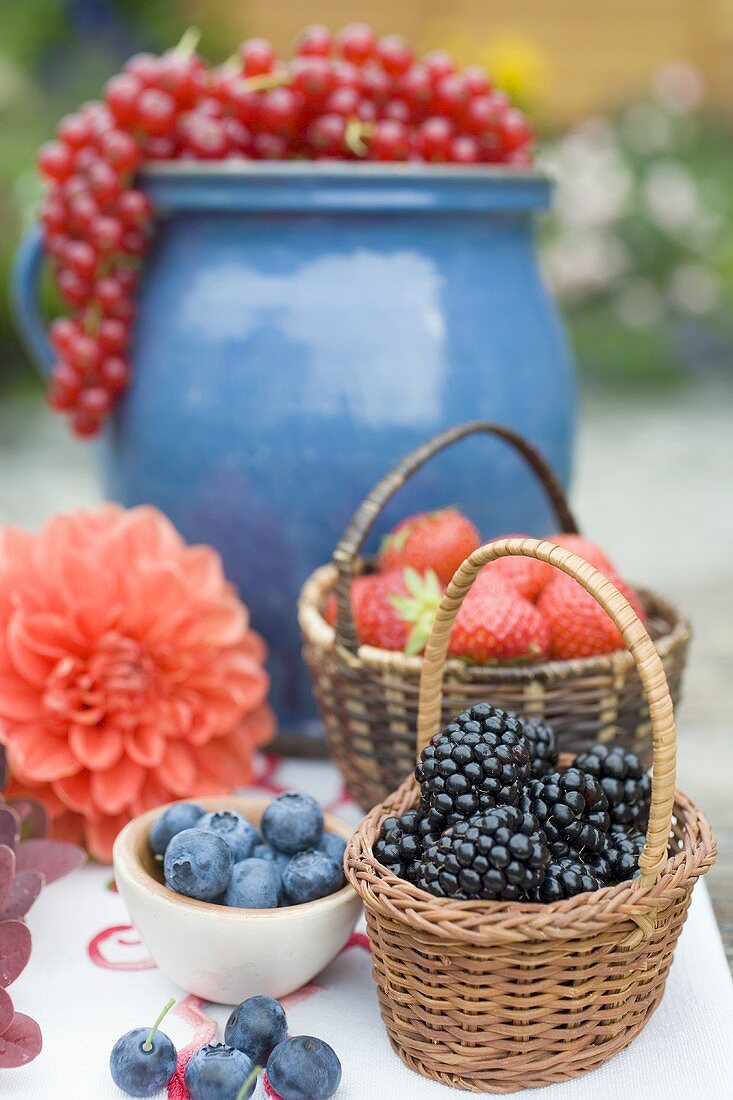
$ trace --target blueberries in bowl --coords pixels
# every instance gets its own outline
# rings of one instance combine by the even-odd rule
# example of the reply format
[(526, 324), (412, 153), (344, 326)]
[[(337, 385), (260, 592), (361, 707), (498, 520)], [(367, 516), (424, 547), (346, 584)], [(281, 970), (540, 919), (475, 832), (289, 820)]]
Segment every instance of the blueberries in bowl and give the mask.
[(282, 880), (285, 893), (291, 904), (302, 904), (333, 893), (344, 885), (344, 878), (341, 866), (319, 849), (311, 848), (294, 855), (283, 871)]
[(164, 859), (164, 871), (166, 882), (178, 893), (197, 900), (213, 901), (226, 891), (230, 882), (234, 860), (230, 846), (217, 834), (192, 827), (176, 834), (166, 849)]
[(153, 823), (149, 836), (150, 850), (155, 857), (162, 860), (165, 884), (171, 891), (196, 900), (245, 909), (265, 909), (303, 904), (332, 894), (344, 886), (343, 859), (346, 843), (338, 834), (324, 831), (323, 813), (315, 798), (295, 791), (287, 791), (272, 800), (262, 815), (261, 832), (242, 814), (233, 810), (206, 811), (193, 803), (178, 803), (165, 809)]
[(288, 791), (277, 796), (266, 809), (261, 819), (261, 831), (266, 842), (280, 852), (291, 855), (317, 845), (322, 836), (324, 823), (322, 810), (315, 799), (310, 796), (293, 791)]
[(215, 811), (204, 814), (196, 823), (196, 827), (215, 833), (221, 837), (231, 848), (235, 862), (247, 859), (253, 854), (254, 849), (260, 841), (260, 836), (256, 828), (242, 815), (234, 811)]

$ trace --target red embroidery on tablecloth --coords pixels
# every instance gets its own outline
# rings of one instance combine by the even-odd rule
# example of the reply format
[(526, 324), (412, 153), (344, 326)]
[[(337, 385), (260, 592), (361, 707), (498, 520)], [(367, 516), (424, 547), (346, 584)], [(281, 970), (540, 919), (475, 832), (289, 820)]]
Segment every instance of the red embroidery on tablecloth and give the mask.
[(168, 1100), (188, 1100), (189, 1095), (185, 1082), (185, 1069), (192, 1055), (204, 1046), (216, 1039), (217, 1033), (217, 1026), (215, 1021), (200, 1010), (200, 1005), (208, 1003), (194, 995), (189, 995), (174, 1006), (171, 1012), (193, 1026), (193, 1035), (189, 1043), (178, 1052), (177, 1066), (169, 1083), (167, 1092)]
[(330, 813), (335, 814), (340, 810), (344, 808), (352, 808), (356, 805), (344, 783), (342, 783), (340, 792), (336, 797), (323, 807)]
[(257, 757), (257, 762), (261, 767), (252, 784), (253, 788), (265, 790), (274, 795), (282, 793), (288, 789), (274, 781), (276, 774), (282, 762), (282, 758), (272, 754), (262, 754)]
[(342, 952), (347, 950), (352, 947), (359, 947), (368, 952), (370, 951), (370, 943), (368, 937), (365, 933), (358, 932), (354, 932), (351, 936), (342, 950)]
[(270, 1083), (266, 1071), (262, 1075), (262, 1080), (267, 1097), (271, 1100), (283, 1100), (274, 1090)]
[(287, 995), (279, 998), (280, 1003), (286, 1011), (291, 1009), (301, 1002), (310, 998), (310, 997), (323, 990), (323, 987), (315, 983), (310, 983)]
[(133, 971), (156, 968), (156, 963), (148, 956), (126, 959), (122, 958), (116, 959), (105, 954), (106, 945), (111, 945), (126, 950), (143, 946), (132, 925), (124, 924), (106, 928), (93, 937), (89, 943), (87, 949), (90, 960), (98, 967), (121, 971)]

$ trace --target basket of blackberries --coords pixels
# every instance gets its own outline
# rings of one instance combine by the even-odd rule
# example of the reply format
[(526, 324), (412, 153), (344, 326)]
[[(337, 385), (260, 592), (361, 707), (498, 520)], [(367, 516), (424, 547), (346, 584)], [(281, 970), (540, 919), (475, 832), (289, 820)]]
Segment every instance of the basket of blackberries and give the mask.
[[(673, 707), (661, 659), (640, 618), (620, 590), (589, 563), (562, 546), (527, 538), (508, 538), (478, 548), (465, 560), (443, 594), (426, 649), (421, 678), (417, 728), (418, 758), (414, 775), (363, 820), (346, 850), (346, 874), (364, 902), (382, 1016), (394, 1048), (406, 1064), (426, 1076), (463, 1089), (506, 1092), (549, 1084), (593, 1070), (633, 1040), (659, 1003), (695, 881), (715, 862), (715, 841), (707, 821), (692, 801), (675, 787), (676, 742)], [(442, 726), (443, 673), (452, 624), (480, 569), (494, 560), (515, 557), (542, 561), (576, 579), (612, 618), (634, 660), (648, 703), (654, 746), (651, 776), (634, 753), (610, 741), (598, 741), (576, 755), (559, 754), (552, 726), (482, 701), (473, 704)]]

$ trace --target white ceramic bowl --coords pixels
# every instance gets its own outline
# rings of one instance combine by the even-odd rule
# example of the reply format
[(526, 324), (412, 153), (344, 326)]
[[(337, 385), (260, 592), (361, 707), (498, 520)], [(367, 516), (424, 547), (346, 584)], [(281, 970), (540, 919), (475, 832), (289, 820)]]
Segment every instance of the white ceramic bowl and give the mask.
[[(255, 993), (281, 997), (305, 985), (332, 961), (348, 941), (360, 913), (360, 900), (349, 884), (330, 896), (305, 904), (268, 910), (234, 908), (188, 899), (165, 887), (160, 862), (154, 859), (147, 844), (151, 825), (165, 807), (161, 807), (133, 819), (118, 835), (113, 852), (115, 879), (132, 921), (155, 963), (171, 980), (189, 992), (211, 1001), (235, 1005)], [(207, 810), (233, 809), (245, 815), (256, 827), (270, 799), (231, 795), (196, 799)], [(324, 827), (348, 840), (353, 829), (326, 813)]]

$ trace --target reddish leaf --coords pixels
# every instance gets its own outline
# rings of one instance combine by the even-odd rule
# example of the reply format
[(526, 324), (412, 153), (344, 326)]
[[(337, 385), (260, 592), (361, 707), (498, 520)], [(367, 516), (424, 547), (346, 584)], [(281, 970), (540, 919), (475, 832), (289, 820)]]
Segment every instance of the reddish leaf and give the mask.
[(13, 1003), (11, 997), (4, 989), (0, 988), (0, 1036), (5, 1032), (12, 1021), (14, 1013)]
[(0, 799), (2, 799), (2, 792), (7, 785), (8, 777), (6, 758), (6, 754), (4, 746), (0, 744)]
[(0, 908), (0, 920), (19, 919), (24, 917), (36, 899), (44, 884), (44, 877), (40, 872), (32, 871), (21, 871), (16, 874), (5, 902)]
[(41, 803), (29, 798), (11, 799), (9, 804), (19, 816), (21, 824), (21, 835), (23, 840), (44, 838), (48, 835), (50, 824), (47, 812)]
[(17, 814), (13, 808), (7, 805), (0, 806), (0, 845), (6, 845), (15, 851), (20, 835), (20, 820)]
[(44, 875), (47, 884), (54, 882), (79, 867), (85, 862), (86, 856), (82, 849), (68, 842), (41, 839), (22, 841), (17, 851), (17, 866), (19, 870), (30, 870), (37, 871)]
[(4, 904), (5, 900), (9, 894), (13, 883), (16, 867), (16, 859), (14, 851), (9, 847), (5, 845), (0, 845), (0, 907)]
[(40, 1052), (42, 1048), (42, 1036), (37, 1023), (22, 1013), (16, 1013), (10, 1025), (0, 1037), (0, 1068), (15, 1068), (26, 1064), (35, 1058)]
[(28, 963), (31, 953), (31, 934), (26, 924), (20, 920), (9, 920), (0, 923), (0, 986), (7, 987), (15, 981)]

